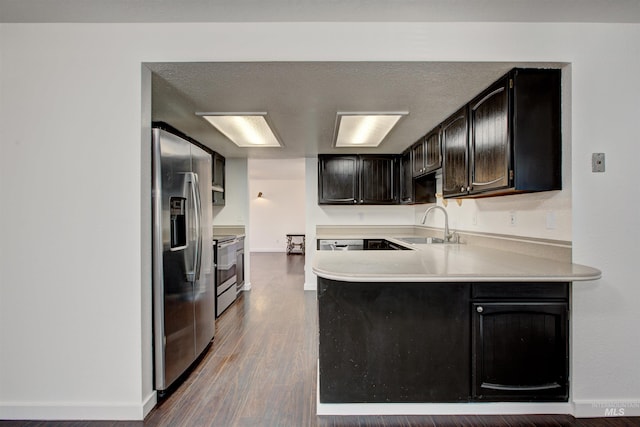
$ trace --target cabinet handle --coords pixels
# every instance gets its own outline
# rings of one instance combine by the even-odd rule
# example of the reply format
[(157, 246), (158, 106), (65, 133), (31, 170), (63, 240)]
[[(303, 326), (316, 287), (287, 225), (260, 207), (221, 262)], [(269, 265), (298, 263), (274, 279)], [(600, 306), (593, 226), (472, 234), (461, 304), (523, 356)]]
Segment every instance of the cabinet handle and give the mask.
[(476, 309), (476, 310), (478, 313), (482, 313), (484, 310), (482, 306), (478, 306)]
[(461, 187), (461, 190), (459, 191), (464, 192), (465, 191), (465, 187)]
[(353, 203), (357, 203), (357, 200), (354, 200)]
[(473, 187), (472, 186), (468, 186), (467, 189), (467, 191), (471, 191)]

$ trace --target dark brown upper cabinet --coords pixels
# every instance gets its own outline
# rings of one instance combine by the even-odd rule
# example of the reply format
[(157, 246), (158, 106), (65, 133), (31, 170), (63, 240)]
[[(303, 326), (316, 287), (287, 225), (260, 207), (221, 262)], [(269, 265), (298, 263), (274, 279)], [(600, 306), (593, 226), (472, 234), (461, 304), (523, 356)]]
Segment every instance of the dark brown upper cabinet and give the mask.
[(224, 193), (225, 185), (225, 158), (221, 155), (213, 151), (212, 156), (212, 171), (213, 205), (225, 205), (225, 191)]
[(415, 203), (413, 188), (413, 179), (412, 154), (412, 149), (408, 149), (400, 156), (400, 187), (399, 198), (401, 204), (410, 204)]
[(426, 149), (425, 138), (421, 136), (420, 140), (413, 144), (410, 149), (411, 153), (412, 167), (412, 176), (414, 177), (422, 175), (424, 173), (425, 165), (426, 153)]
[(394, 204), (398, 203), (399, 176), (398, 165), (398, 156), (394, 155), (364, 155), (360, 157), (361, 176), (360, 187), (360, 203), (365, 204)]
[(468, 181), (468, 130), (467, 107), (465, 106), (449, 117), (441, 126), (441, 139), (443, 147), (444, 156), (443, 163), (443, 177), (442, 186), (444, 197), (464, 195), (467, 193)]
[(412, 151), (410, 147), (400, 156), (400, 181), (399, 200), (400, 204), (411, 204), (436, 203), (436, 175), (435, 171), (428, 174), (424, 174), (418, 177), (413, 177), (412, 156)]
[(398, 156), (394, 155), (318, 155), (318, 204), (395, 204), (399, 203), (398, 193), (399, 187)]
[(359, 163), (358, 156), (318, 155), (318, 204), (357, 204), (359, 199)]
[(442, 164), (442, 157), (440, 135), (439, 128), (436, 128), (422, 138), (411, 147), (413, 170), (413, 177), (418, 177), (436, 170), (440, 168)]
[(429, 173), (438, 169), (442, 167), (442, 153), (441, 144), (440, 129), (438, 128), (432, 131), (426, 135), (425, 140), (426, 151), (425, 164), (425, 173)]
[(434, 129), (418, 142), (411, 147), (411, 149), (413, 160), (413, 176), (416, 177), (432, 172), (442, 167), (442, 150), (440, 140), (440, 127)]
[[(443, 172), (443, 192), (445, 197), (485, 196), (561, 189), (561, 70), (541, 69), (514, 69), (483, 92), (442, 124), (442, 141), (444, 153)], [(466, 146), (461, 133), (464, 114), (468, 119)]]
[(467, 190), (471, 193), (476, 193), (509, 187), (510, 155), (509, 147), (508, 104), (508, 78), (504, 78), (472, 101), (469, 106), (470, 130), (469, 150), (470, 156), (470, 186)]

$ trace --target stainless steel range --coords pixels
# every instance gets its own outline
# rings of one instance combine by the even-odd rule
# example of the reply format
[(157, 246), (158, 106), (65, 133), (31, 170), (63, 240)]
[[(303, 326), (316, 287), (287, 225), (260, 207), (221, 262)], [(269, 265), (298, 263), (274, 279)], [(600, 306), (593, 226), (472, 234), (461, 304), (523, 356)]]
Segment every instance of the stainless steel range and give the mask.
[(238, 241), (235, 235), (227, 236), (214, 236), (213, 240), (214, 254), (214, 260), (216, 268), (216, 317), (218, 317), (236, 300), (237, 266), (237, 255), (236, 253)]

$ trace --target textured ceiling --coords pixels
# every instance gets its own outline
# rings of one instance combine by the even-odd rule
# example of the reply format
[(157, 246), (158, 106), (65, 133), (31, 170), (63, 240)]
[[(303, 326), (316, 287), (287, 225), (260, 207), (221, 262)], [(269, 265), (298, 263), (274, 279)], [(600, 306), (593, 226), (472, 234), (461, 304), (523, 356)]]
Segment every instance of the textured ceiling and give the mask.
[[(559, 64), (403, 62), (255, 62), (251, 63), (156, 63), (146, 64), (153, 72), (153, 120), (165, 121), (227, 157), (279, 158), (312, 157), (319, 153), (398, 153), (402, 151), (514, 66), (559, 67)], [(409, 111), (379, 148), (338, 149), (331, 147), (337, 111)], [(196, 116), (195, 112), (268, 112), (270, 122), (284, 144), (285, 148), (237, 148), (200, 116)]]

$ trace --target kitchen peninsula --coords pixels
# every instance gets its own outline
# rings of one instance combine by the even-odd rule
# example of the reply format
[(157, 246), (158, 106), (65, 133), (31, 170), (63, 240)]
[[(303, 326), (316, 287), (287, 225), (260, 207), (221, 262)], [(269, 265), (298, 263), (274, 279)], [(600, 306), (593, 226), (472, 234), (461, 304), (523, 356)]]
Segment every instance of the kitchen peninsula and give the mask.
[(319, 403), (460, 403), (483, 402), (567, 402), (569, 394), (569, 315), (571, 282), (597, 280), (602, 275), (598, 269), (571, 263), (467, 244), (408, 244), (389, 236), (384, 236), (390, 243), (403, 244), (414, 250), (317, 251), (312, 269), (318, 277), (319, 342)]

